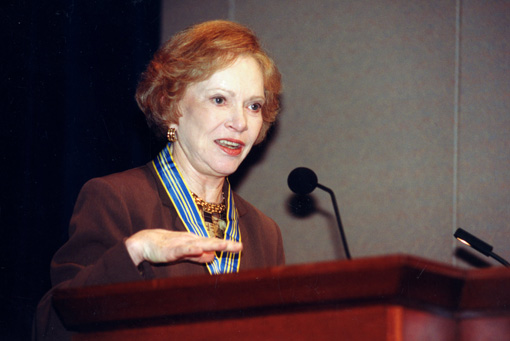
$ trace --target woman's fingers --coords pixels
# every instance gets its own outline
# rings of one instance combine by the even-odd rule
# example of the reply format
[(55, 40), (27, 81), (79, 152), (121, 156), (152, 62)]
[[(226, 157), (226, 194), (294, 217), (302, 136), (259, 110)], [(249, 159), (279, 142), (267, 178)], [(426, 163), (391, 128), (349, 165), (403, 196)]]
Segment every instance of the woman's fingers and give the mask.
[(236, 253), (242, 251), (242, 244), (238, 242), (222, 240), (215, 238), (207, 238), (190, 235), (192, 236), (189, 241), (185, 242), (182, 246), (169, 251), (175, 254), (169, 258), (181, 259), (185, 259), (197, 262), (204, 263), (211, 262), (214, 258), (215, 252), (221, 251), (232, 252)]
[(187, 257), (186, 259), (193, 262), (202, 263), (208, 263), (213, 261), (215, 256), (215, 252), (205, 252), (195, 257)]
[(201, 248), (204, 251), (221, 251), (238, 252), (242, 250), (242, 244), (238, 242), (227, 240), (223, 240), (215, 238), (210, 238), (198, 237), (192, 242), (194, 246)]
[(242, 250), (242, 244), (238, 242), (211, 238), (200, 237), (188, 232), (177, 232), (159, 229), (141, 230), (127, 239), (125, 243), (129, 253), (135, 265), (139, 265), (144, 260), (154, 263), (163, 263), (181, 260), (188, 260), (203, 263), (211, 262), (214, 258), (214, 254), (218, 251), (239, 252)]

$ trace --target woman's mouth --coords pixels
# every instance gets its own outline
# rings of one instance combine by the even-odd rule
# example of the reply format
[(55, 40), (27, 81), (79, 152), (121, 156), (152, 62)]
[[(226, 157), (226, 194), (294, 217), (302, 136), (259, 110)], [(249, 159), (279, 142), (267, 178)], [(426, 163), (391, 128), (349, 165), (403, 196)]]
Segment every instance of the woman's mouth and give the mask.
[(232, 156), (236, 156), (240, 154), (242, 152), (244, 145), (245, 144), (240, 141), (229, 140), (223, 139), (217, 139), (219, 140), (215, 140), (215, 142), (223, 151)]

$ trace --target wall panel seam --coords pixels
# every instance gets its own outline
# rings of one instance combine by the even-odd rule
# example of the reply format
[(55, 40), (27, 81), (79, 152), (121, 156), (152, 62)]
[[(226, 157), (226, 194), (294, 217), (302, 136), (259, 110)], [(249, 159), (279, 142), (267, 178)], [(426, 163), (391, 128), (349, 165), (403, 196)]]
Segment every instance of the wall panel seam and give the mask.
[(235, 0), (228, 0), (228, 19), (231, 21), (235, 21)]
[[(455, 11), (455, 50), (454, 73), (454, 109), (453, 116), (454, 114), (453, 131), (453, 169), (452, 208), (452, 229), (451, 234), (453, 234), (457, 227), (458, 209), (458, 162), (459, 154), (458, 156), (459, 148), (459, 122), (460, 78), (460, 52), (461, 30), (461, 10), (462, 0), (456, 0)], [(452, 264), (456, 265), (456, 259), (454, 256), (454, 251), (456, 246), (456, 242), (454, 238), (452, 238)]]

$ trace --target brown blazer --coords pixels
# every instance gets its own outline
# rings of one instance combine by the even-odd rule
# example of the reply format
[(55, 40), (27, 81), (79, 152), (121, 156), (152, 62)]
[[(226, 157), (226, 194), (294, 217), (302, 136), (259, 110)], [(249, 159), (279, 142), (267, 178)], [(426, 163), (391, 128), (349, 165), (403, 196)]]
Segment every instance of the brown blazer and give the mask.
[[(34, 338), (39, 339), (68, 339), (70, 335), (63, 327), (51, 306), (51, 292), (57, 288), (76, 287), (192, 275), (207, 275), (208, 271), (205, 265), (187, 262), (154, 265), (144, 262), (137, 268), (130, 258), (124, 243), (126, 238), (143, 229), (162, 228), (177, 231), (187, 231), (180, 219), (162, 185), (151, 163), (144, 166), (123, 172), (91, 180), (84, 185), (78, 197), (69, 227), (70, 239), (55, 255), (51, 264), (51, 276), (53, 289), (43, 297), (38, 306), (34, 328)], [(239, 215), (239, 223), (243, 247), (240, 270), (283, 265), (285, 261), (281, 233), (276, 223), (235, 193), (234, 198)]]

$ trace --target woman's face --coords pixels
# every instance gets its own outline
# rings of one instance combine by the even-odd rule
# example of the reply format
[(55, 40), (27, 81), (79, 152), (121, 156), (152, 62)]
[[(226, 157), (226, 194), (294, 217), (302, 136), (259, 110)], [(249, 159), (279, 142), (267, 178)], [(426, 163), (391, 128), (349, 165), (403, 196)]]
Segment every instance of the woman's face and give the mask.
[(177, 129), (177, 140), (174, 146), (173, 154), (179, 167), (188, 175), (224, 177), (233, 173), (248, 154), (257, 138), (263, 123), (262, 114), (262, 108), (265, 99), (264, 94), (263, 77), (259, 64), (250, 56), (241, 56), (230, 66), (213, 74), (209, 79), (191, 85), (187, 88), (179, 105), (182, 116), (177, 124), (171, 125)]

